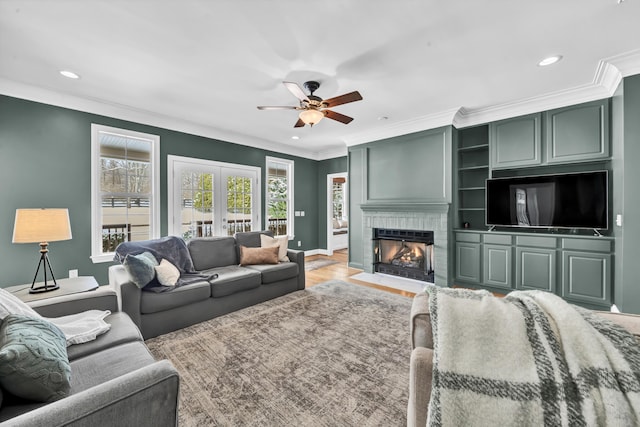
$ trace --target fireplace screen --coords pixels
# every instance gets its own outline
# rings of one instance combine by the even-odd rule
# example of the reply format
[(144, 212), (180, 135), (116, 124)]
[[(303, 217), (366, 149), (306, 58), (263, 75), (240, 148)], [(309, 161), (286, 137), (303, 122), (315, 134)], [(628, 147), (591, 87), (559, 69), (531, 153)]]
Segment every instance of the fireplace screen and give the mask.
[(434, 274), (433, 232), (426, 231), (398, 230), (374, 229), (374, 271), (433, 283)]

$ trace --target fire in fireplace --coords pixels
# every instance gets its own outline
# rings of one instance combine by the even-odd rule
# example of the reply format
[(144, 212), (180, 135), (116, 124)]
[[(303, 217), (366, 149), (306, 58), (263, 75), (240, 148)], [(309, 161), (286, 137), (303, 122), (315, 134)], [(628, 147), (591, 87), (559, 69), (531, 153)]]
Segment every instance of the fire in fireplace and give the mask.
[(430, 231), (406, 230), (374, 229), (374, 271), (433, 283), (434, 279), (434, 262), (433, 239), (434, 233)]

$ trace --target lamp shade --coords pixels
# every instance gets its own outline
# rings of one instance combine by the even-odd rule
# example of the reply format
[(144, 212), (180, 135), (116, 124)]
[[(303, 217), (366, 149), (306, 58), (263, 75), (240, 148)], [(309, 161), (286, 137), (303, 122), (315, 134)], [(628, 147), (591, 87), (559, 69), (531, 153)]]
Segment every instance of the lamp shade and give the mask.
[(72, 238), (68, 209), (17, 209), (15, 219), (13, 237), (12, 243), (33, 243), (57, 241), (68, 240)]
[(324, 115), (321, 111), (314, 109), (303, 110), (299, 115), (299, 117), (305, 124), (309, 124), (312, 126), (320, 121), (324, 116)]

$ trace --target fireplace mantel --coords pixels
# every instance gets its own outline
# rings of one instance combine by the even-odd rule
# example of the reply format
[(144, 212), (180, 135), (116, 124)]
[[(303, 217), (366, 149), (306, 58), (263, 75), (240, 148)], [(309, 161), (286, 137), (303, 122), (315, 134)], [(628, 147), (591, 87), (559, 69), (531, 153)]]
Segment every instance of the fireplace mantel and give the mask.
[(435, 213), (440, 214), (448, 212), (450, 205), (447, 203), (429, 203), (405, 201), (368, 201), (368, 202), (361, 204), (360, 207), (364, 212), (414, 212)]

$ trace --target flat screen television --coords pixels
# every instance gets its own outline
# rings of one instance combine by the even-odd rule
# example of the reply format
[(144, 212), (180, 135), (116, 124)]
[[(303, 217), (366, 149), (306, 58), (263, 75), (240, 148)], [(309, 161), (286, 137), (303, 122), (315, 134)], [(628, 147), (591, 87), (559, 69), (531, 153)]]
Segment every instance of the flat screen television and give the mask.
[(486, 183), (486, 222), (487, 226), (510, 227), (566, 228), (607, 230), (608, 226), (608, 171), (602, 171), (488, 179)]

